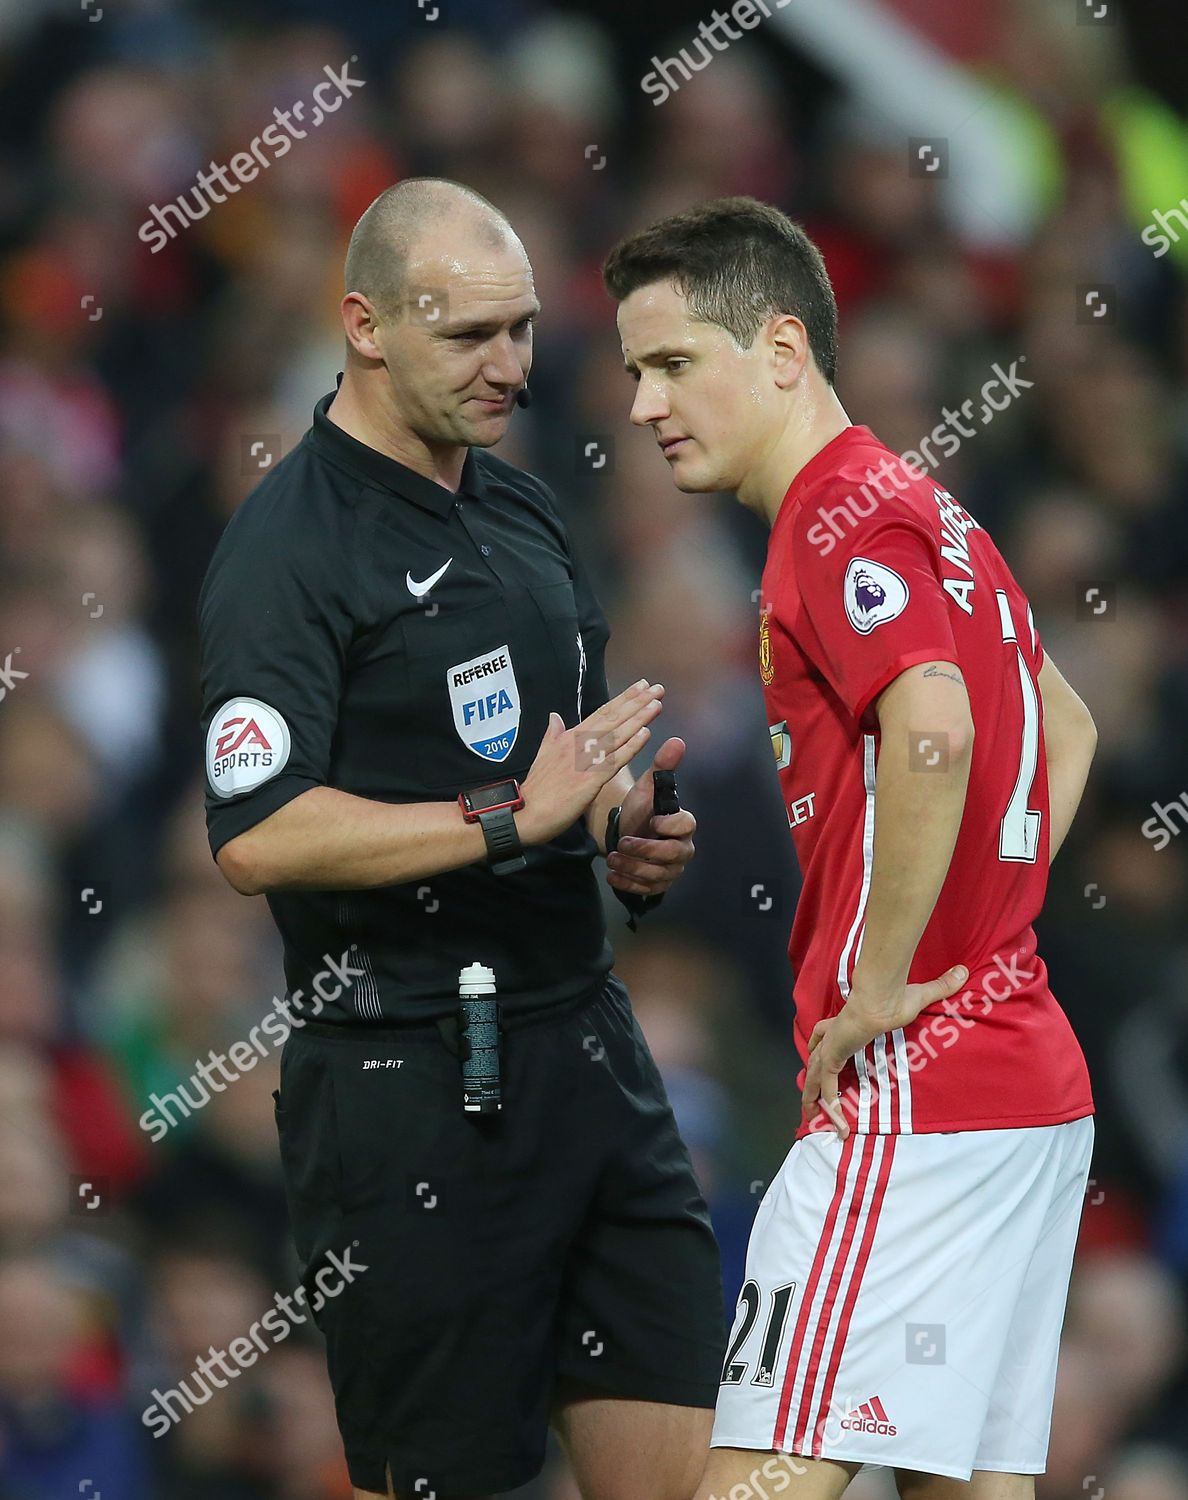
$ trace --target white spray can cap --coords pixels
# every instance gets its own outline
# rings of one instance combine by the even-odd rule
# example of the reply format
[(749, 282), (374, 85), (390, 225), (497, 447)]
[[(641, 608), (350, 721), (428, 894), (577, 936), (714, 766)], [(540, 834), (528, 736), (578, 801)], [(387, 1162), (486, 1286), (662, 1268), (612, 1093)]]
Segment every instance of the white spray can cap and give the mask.
[(461, 969), (459, 976), (459, 993), (464, 998), (468, 998), (495, 993), (495, 975), (493, 969), (480, 963), (476, 962)]

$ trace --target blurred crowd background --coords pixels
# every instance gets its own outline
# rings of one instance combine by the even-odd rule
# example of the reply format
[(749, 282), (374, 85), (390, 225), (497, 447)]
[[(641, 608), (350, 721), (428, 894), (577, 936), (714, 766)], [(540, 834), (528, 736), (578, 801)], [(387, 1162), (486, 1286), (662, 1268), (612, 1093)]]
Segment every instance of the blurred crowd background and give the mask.
[[(351, 225), (379, 190), (406, 175), (444, 174), (476, 187), (509, 214), (533, 259), (542, 302), (530, 412), (517, 414), (502, 453), (549, 480), (613, 622), (612, 691), (641, 674), (667, 683), (665, 730), (688, 740), (681, 793), (700, 819), (699, 858), (661, 911), (632, 936), (610, 902), (619, 964), (663, 1071), (714, 1211), (732, 1304), (751, 1217), (798, 1121), (785, 944), (798, 884), (755, 669), (763, 530), (730, 499), (678, 495), (650, 437), (628, 428), (630, 396), (598, 264), (619, 234), (705, 197), (750, 192), (795, 213), (823, 246), (841, 307), (843, 404), (897, 451), (908, 450), (1013, 360), (1033, 385), (939, 466), (938, 477), (992, 532), (1032, 600), (1043, 643), (1095, 714), (1101, 748), (1081, 815), (1054, 868), (1039, 950), (1088, 1053), (1099, 1107), (1098, 1141), (1063, 1348), (1045, 1500), (1183, 1500), (1188, 1494), (1185, 1298), (1188, 1283), (1188, 653), (1188, 202), (1161, 244), (1144, 229), (1188, 198), (1188, 86), (1158, 4), (1071, 1), (797, 0), (708, 62), (695, 41), (709, 7), (348, 0), (4, 0), (0, 5), (0, 1167), (0, 1500), (342, 1500), (350, 1494), (316, 1336), (297, 1333), (157, 1442), (139, 1421), (152, 1389), (175, 1385), (210, 1344), (224, 1348), (295, 1282), (271, 1114), (272, 1058), (153, 1145), (136, 1122), (150, 1101), (263, 1018), (283, 981), (265, 901), (235, 896), (210, 860), (202, 812), (194, 602), (218, 533), (267, 466), (298, 440), (341, 366), (341, 260)], [(152, 205), (169, 203), (351, 55), (366, 86), (253, 182), (153, 254), (136, 233)], [(640, 80), (684, 48), (696, 65), (659, 106)], [(574, 1500), (563, 1463), (554, 1455), (533, 1500)], [(917, 138), (946, 141), (945, 172), (921, 172)], [(862, 1475), (863, 1494), (884, 1495), (886, 1475)]]

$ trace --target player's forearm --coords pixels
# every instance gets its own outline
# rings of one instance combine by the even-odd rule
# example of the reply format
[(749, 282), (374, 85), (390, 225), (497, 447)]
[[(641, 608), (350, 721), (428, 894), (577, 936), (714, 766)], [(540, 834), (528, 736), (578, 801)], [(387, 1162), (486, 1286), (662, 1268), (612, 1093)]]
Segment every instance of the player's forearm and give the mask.
[(906, 724), (884, 724), (876, 778), (873, 860), (861, 950), (852, 979), (852, 1000), (857, 1007), (871, 1009), (871, 1020), (877, 1023), (879, 1003), (901, 997), (914, 954), (940, 894), (962, 821), (972, 755), (973, 731), (949, 731), (947, 756), (931, 767), (915, 751)]
[(352, 889), (371, 888), (424, 878), (481, 861), (487, 856), (482, 828), (464, 820), (456, 801), (392, 804), (365, 799), (327, 787), (315, 787), (293, 799), (250, 830), (229, 841), (219, 852), (218, 865), (231, 884), (243, 894), (256, 894), (275, 889)]
[(1065, 840), (1082, 798), (1097, 745), (1096, 731), (1091, 724), (1087, 732), (1054, 745), (1049, 742), (1046, 746), (1050, 826), (1049, 865)]

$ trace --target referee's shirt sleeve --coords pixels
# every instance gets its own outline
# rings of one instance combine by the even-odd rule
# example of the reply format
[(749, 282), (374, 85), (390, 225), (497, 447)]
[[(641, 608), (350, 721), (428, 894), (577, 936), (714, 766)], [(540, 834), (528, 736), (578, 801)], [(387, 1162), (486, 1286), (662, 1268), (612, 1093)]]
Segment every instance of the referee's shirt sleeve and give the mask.
[(327, 556), (297, 542), (288, 526), (270, 525), (259, 509), (233, 518), (216, 551), (199, 602), (207, 827), (212, 854), (308, 789), (327, 783), (352, 621), (342, 589), (332, 582)]
[(584, 662), (580, 708), (583, 720), (605, 704), (610, 697), (606, 674), (605, 655), (609, 637), (609, 626), (577, 551), (571, 545), (570, 554), (581, 644), (581, 655)]

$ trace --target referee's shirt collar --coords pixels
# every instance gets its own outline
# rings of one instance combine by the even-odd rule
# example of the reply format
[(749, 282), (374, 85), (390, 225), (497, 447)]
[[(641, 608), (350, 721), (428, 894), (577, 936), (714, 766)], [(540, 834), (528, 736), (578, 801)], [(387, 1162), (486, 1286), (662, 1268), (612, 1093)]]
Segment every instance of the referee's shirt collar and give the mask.
[(310, 440), (313, 447), (342, 466), (435, 514), (444, 517), (453, 509), (456, 499), (463, 495), (481, 500), (485, 498), (485, 484), (477, 468), (474, 449), (468, 450), (457, 495), (443, 486), (354, 438), (326, 415), (336, 392), (324, 396), (315, 407)]

